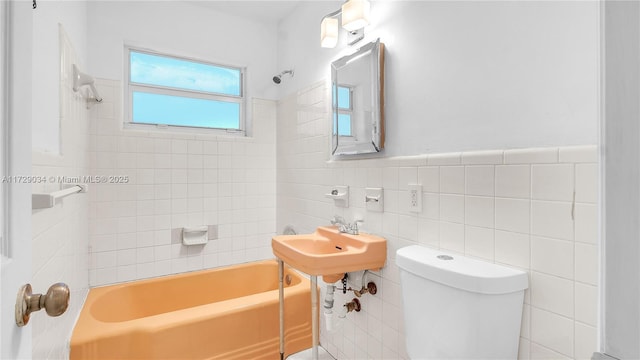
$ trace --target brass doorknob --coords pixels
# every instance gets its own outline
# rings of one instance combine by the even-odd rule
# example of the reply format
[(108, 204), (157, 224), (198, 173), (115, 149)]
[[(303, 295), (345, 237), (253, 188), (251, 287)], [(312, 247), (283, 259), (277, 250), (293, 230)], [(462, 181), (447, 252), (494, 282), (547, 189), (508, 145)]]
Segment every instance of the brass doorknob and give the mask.
[(30, 284), (23, 285), (18, 293), (16, 301), (15, 314), (16, 323), (20, 328), (28, 323), (31, 313), (40, 310), (44, 308), (48, 315), (54, 317), (62, 315), (69, 306), (70, 291), (67, 285), (63, 283), (56, 283), (50, 287), (45, 295), (39, 294), (32, 294), (32, 289)]

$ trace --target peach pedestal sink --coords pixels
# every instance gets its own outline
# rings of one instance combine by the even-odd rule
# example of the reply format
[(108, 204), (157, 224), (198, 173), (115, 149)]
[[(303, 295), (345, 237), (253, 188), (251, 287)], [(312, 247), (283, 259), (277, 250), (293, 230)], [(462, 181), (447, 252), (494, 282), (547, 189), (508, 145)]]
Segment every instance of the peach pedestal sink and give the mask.
[(311, 275), (312, 329), (312, 360), (318, 360), (318, 299), (317, 276), (321, 275), (326, 283), (333, 283), (341, 279), (346, 272), (365, 270), (378, 270), (384, 265), (386, 258), (386, 239), (374, 235), (363, 233), (356, 235), (341, 233), (336, 226), (317, 227), (313, 234), (273, 236), (272, 241), (272, 250), (278, 259), (279, 269), (280, 325), (280, 355), (283, 360), (284, 350), (284, 327), (283, 322), (284, 308), (283, 267), (285, 263), (298, 270)]

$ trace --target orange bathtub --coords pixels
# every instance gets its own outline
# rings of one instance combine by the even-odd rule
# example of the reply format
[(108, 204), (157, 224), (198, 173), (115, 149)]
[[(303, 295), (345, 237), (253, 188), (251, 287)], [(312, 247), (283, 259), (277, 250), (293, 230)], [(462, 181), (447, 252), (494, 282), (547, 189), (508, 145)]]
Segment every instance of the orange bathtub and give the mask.
[[(73, 332), (71, 340), (70, 359), (222, 359), (226, 360), (269, 359), (279, 359), (278, 271), (277, 262), (272, 260), (239, 265), (91, 289)], [(285, 279), (290, 278), (290, 284), (285, 284), (285, 356), (311, 347), (310, 281), (285, 267)]]

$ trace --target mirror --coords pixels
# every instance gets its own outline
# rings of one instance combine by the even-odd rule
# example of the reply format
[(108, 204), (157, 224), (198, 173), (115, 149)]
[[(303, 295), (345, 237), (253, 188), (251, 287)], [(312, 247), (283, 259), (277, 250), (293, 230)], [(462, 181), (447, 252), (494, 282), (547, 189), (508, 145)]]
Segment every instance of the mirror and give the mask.
[(332, 155), (348, 155), (374, 153), (382, 150), (384, 146), (384, 44), (377, 41), (367, 44), (352, 54), (339, 59), (331, 63), (332, 83), (331, 87), (332, 95)]

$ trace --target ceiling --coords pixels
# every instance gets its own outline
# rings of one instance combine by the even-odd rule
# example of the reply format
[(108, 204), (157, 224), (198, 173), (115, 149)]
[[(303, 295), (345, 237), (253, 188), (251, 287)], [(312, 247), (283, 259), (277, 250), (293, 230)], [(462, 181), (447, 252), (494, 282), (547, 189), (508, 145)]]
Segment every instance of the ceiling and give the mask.
[(299, 0), (280, 1), (262, 0), (241, 0), (229, 1), (207, 0), (188, 0), (189, 3), (210, 8), (222, 12), (255, 20), (273, 23), (278, 21), (290, 14), (301, 1)]

